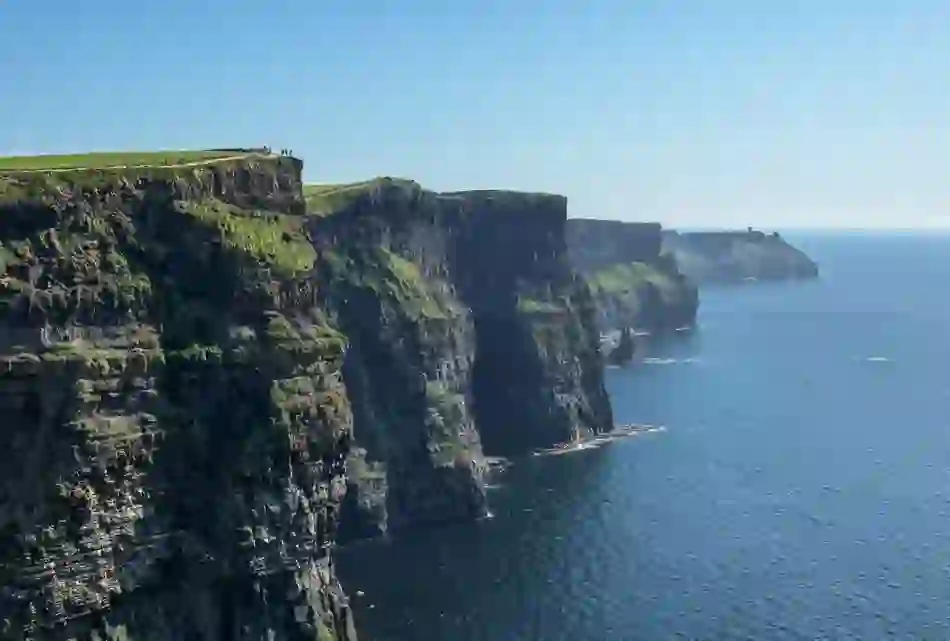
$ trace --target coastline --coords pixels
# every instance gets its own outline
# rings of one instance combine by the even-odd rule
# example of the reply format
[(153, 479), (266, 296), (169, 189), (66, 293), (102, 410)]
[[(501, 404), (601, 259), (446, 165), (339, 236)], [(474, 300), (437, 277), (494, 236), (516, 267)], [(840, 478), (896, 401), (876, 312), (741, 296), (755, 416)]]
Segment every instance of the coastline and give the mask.
[(666, 431), (666, 426), (647, 424), (629, 424), (616, 427), (611, 431), (551, 447), (533, 451), (531, 456), (542, 456), (561, 455), (583, 450), (596, 449), (620, 439), (631, 438), (645, 434)]

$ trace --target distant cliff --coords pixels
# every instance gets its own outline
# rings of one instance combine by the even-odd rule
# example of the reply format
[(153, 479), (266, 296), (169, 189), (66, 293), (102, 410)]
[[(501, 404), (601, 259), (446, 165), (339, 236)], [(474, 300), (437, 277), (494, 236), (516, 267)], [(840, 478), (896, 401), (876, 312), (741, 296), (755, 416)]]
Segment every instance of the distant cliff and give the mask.
[(751, 229), (743, 231), (701, 232), (683, 232), (667, 231), (663, 233), (663, 250), (673, 255), (685, 275), (697, 283), (720, 282), (724, 283), (751, 280), (771, 280), (810, 279), (818, 276), (818, 265), (803, 252), (788, 243), (776, 232), (769, 234)]
[(0, 639), (168, 641), (202, 639), (353, 641), (355, 633), (346, 598), (335, 577), (332, 550), (337, 540), (428, 521), (483, 515), (485, 454), (514, 453), (612, 428), (590, 289), (572, 272), (565, 243), (566, 200), (559, 196), (505, 192), (436, 194), (408, 181), (382, 179), (349, 186), (302, 188), (300, 160), (262, 152), (235, 150), (178, 158), (110, 160), (107, 167), (0, 173), (0, 551)]
[(662, 252), (662, 226), (657, 223), (637, 223), (583, 219), (570, 219), (567, 225), (567, 239), (571, 260), (586, 278), (596, 303), (598, 326), (603, 332), (628, 328), (657, 333), (694, 325), (699, 302), (697, 289), (680, 271), (675, 258)]

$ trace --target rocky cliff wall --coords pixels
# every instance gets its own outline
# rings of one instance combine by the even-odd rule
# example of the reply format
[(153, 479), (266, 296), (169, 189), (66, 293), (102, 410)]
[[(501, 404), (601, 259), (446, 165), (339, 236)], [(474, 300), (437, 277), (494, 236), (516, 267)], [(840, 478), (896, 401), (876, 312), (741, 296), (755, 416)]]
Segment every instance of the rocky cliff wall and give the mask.
[(579, 219), (569, 219), (566, 228), (566, 234), (571, 260), (578, 269), (588, 273), (611, 267), (619, 263), (639, 262), (649, 264), (656, 262), (660, 258), (662, 243), (662, 225), (654, 222), (631, 222), (611, 220)]
[(0, 409), (4, 418), (0, 456), (0, 639), (248, 640), (355, 640), (348, 603), (334, 575), (332, 549), (337, 540), (419, 523), (480, 516), (485, 512), (485, 453), (517, 453), (612, 427), (589, 289), (571, 270), (564, 241), (565, 198), (507, 192), (431, 193), (408, 181), (381, 180), (339, 189), (302, 190), (298, 160), (250, 152), (242, 158), (174, 168), (63, 171), (0, 176)]
[(600, 372), (600, 357), (588, 289), (572, 274), (564, 246), (565, 199), (555, 196), (506, 192), (432, 193), (409, 181), (386, 180), (330, 191), (310, 201), (311, 210), (325, 215), (312, 217), (309, 230), (321, 257), (321, 270), (332, 284), (329, 306), (351, 343), (344, 374), (354, 407), (356, 441), (343, 532), (345, 538), (374, 534), (388, 527), (484, 514), (485, 454), (512, 454), (610, 428), (612, 420)]
[(662, 251), (662, 229), (659, 223), (635, 223), (586, 219), (567, 220), (567, 238), (571, 259), (583, 273), (591, 289), (596, 306), (597, 325), (602, 332), (630, 328), (653, 333), (670, 331), (695, 325), (699, 302), (697, 289), (681, 272), (675, 257)]
[(355, 639), (353, 624), (329, 554), (337, 526), (352, 419), (342, 380), (344, 339), (323, 321), (310, 272), (315, 252), (298, 230), (302, 204), (299, 161), (250, 156), (244, 160), (177, 169), (61, 172), (0, 177), (0, 324), (3, 328), (0, 385), (3, 443), (0, 453), (0, 639), (247, 639)]
[(798, 280), (818, 277), (818, 265), (802, 251), (788, 243), (777, 233), (767, 234), (750, 228), (745, 231), (699, 232), (663, 232), (663, 246), (665, 251), (675, 256), (683, 272), (692, 280), (699, 283), (732, 283), (751, 280)]
[(471, 192), (444, 196), (453, 207), (455, 199), (461, 199), (460, 290), (463, 300), (473, 309), (478, 346), (475, 365), (476, 410), (487, 451), (502, 454), (516, 453), (612, 428), (612, 414), (603, 384), (594, 304), (585, 282), (573, 271), (566, 245), (566, 199), (560, 196), (509, 192)]

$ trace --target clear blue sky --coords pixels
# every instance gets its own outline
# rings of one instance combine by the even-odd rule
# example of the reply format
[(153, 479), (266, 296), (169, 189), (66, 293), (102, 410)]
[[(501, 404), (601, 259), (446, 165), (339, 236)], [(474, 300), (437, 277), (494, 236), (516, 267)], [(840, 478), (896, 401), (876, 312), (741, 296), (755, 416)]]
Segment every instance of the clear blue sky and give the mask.
[(950, 226), (950, 3), (946, 0), (282, 0), (165, 0), (160, 2), (9, 0), (0, 2), (0, 154), (250, 145), (289, 147), (306, 161), (306, 179), (315, 182), (351, 181), (375, 175), (407, 176), (437, 190), (495, 187), (561, 192), (570, 197), (571, 216), (650, 220), (683, 226), (844, 227)]

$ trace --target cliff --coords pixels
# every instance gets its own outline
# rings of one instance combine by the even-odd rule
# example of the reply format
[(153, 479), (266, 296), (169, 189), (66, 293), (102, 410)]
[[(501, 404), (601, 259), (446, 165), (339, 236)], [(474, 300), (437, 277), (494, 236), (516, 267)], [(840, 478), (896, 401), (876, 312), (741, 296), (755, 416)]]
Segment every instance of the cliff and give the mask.
[(237, 158), (183, 166), (0, 174), (0, 239), (2, 243), (0, 399), (4, 430), (0, 459), (0, 639), (354, 639), (353, 625), (329, 555), (345, 485), (344, 466), (352, 420), (341, 376), (345, 341), (320, 315), (312, 274), (315, 252), (301, 232), (303, 209), (299, 160), (250, 153)]
[(587, 280), (596, 304), (598, 325), (602, 332), (627, 328), (654, 333), (660, 333), (694, 325), (699, 302), (697, 288), (680, 273), (676, 258), (662, 251), (662, 226), (658, 223), (637, 223), (583, 219), (570, 219), (567, 224), (567, 240), (571, 259)]
[(511, 455), (611, 428), (612, 418), (601, 375), (601, 360), (589, 291), (571, 270), (564, 241), (566, 200), (559, 196), (510, 192), (433, 193), (410, 181), (381, 179), (357, 185), (307, 188), (312, 230), (321, 258), (321, 270), (331, 281), (330, 308), (351, 345), (343, 372), (354, 408), (356, 450), (351, 457), (351, 475), (343, 534), (347, 539), (420, 522), (484, 515), (485, 455)]
[(730, 283), (753, 280), (791, 280), (816, 278), (818, 274), (818, 265), (804, 253), (787, 242), (776, 232), (768, 234), (750, 228), (744, 231), (700, 232), (684, 232), (666, 231), (663, 236), (663, 249), (675, 257), (682, 271), (693, 281), (699, 283)]
[(348, 603), (335, 577), (332, 550), (339, 533), (352, 537), (426, 521), (483, 514), (485, 453), (514, 453), (612, 427), (589, 289), (571, 270), (564, 241), (566, 201), (558, 196), (504, 192), (434, 194), (408, 181), (376, 180), (354, 186), (302, 189), (300, 160), (247, 149), (192, 157), (82, 160), (97, 169), (55, 165), (55, 170), (0, 173), (0, 400), (4, 429), (0, 460), (0, 639), (135, 639), (355, 640)]

